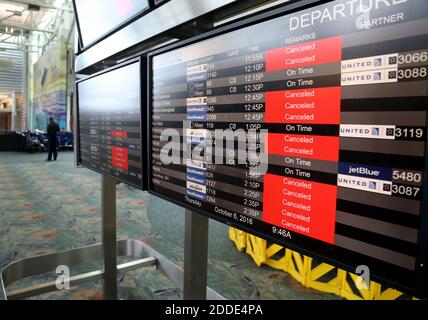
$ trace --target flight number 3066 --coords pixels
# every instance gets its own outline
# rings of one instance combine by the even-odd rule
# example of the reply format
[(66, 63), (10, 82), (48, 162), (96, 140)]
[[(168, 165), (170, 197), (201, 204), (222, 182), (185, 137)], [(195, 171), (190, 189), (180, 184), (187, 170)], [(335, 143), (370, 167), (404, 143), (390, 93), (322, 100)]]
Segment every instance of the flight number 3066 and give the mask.
[(421, 63), (428, 62), (428, 51), (424, 51), (420, 52), (415, 52), (403, 54), (398, 55), (398, 64), (401, 65), (408, 64)]

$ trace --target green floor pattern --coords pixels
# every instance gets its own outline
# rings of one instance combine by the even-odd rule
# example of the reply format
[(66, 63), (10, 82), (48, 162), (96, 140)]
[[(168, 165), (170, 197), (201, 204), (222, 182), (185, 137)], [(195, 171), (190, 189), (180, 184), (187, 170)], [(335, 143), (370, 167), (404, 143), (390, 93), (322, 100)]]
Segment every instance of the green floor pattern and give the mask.
[[(60, 152), (58, 162), (44, 162), (46, 154), (32, 154), (0, 152), (0, 267), (22, 258), (69, 249), (100, 242), (101, 237), (100, 190), (100, 175), (83, 168), (76, 168), (73, 164), (73, 152)], [(318, 292), (304, 287), (287, 274), (265, 266), (257, 267), (248, 255), (238, 252), (228, 237), (228, 226), (210, 220), (208, 285), (228, 299), (340, 299), (335, 296)], [(118, 237), (142, 240), (178, 265), (183, 266), (184, 209), (136, 189), (120, 184), (117, 191), (117, 214)], [(182, 299), (181, 293), (170, 280), (160, 275), (157, 270), (146, 269), (120, 274), (119, 299)], [(64, 291), (59, 291), (39, 296), (34, 299), (102, 299), (101, 282), (97, 281)], [(33, 277), (14, 284), (11, 289), (53, 278), (56, 274), (47, 274), (40, 277)], [(75, 272), (98, 267), (94, 264), (73, 270)]]

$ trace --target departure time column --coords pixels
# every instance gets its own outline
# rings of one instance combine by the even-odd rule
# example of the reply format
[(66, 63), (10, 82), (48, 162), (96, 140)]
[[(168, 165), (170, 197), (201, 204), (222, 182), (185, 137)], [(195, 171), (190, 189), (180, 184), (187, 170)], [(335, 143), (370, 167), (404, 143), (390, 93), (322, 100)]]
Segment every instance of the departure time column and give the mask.
[[(258, 45), (245, 48), (236, 49), (223, 53), (219, 62), (210, 64), (207, 85), (208, 121), (206, 125), (210, 129), (223, 129), (238, 135), (240, 131), (248, 134), (248, 129), (259, 130), (264, 119), (264, 105), (263, 80), (265, 69), (265, 57)], [(222, 144), (224, 154), (225, 166), (219, 165), (208, 165), (209, 172), (214, 180), (226, 181), (228, 184), (211, 181), (221, 190), (214, 190), (216, 198), (210, 197), (216, 204), (224, 206), (239, 214), (239, 221), (251, 225), (253, 224), (253, 219), (262, 219), (263, 199), (261, 178), (260, 174), (250, 172), (250, 158), (244, 158), (241, 153), (247, 151), (260, 152), (260, 143), (246, 141), (247, 136), (244, 136), (243, 147), (241, 143), (234, 143), (233, 149), (229, 149), (227, 140), (233, 140), (233, 137), (229, 137), (224, 140), (217, 140), (215, 146), (218, 147), (218, 143)], [(213, 187), (209, 186), (206, 191), (211, 191)], [(214, 130), (210, 137), (214, 139)], [(221, 191), (228, 190), (227, 194)], [(208, 179), (206, 183), (212, 183)]]

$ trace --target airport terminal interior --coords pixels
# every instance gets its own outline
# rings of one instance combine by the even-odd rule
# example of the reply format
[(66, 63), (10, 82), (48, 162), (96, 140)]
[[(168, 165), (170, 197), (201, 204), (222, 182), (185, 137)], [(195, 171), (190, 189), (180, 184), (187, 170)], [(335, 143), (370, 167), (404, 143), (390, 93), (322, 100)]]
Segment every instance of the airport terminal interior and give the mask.
[(428, 81), (428, 1), (412, 0), (53, 0), (0, 0), (0, 300), (418, 300), (428, 297), (428, 207), (426, 190)]

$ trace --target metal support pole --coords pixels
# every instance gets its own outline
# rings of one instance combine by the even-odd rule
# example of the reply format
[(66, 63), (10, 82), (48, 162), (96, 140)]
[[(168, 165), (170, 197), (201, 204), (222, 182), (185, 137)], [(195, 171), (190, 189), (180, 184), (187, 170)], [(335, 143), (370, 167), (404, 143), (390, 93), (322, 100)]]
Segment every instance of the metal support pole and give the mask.
[(103, 262), (104, 284), (104, 300), (117, 300), (117, 253), (116, 230), (116, 181), (109, 177), (103, 175), (101, 176), (102, 186), (101, 192), (102, 196), (102, 244)]
[(184, 263), (183, 296), (184, 300), (206, 300), (207, 294), (207, 276), (208, 244), (208, 218), (202, 215), (195, 213), (190, 210), (186, 210), (185, 223)]
[(11, 122), (11, 131), (13, 131), (17, 130), (17, 117), (16, 92), (14, 91), (12, 91), (12, 105)]

